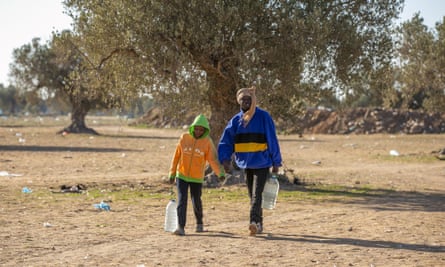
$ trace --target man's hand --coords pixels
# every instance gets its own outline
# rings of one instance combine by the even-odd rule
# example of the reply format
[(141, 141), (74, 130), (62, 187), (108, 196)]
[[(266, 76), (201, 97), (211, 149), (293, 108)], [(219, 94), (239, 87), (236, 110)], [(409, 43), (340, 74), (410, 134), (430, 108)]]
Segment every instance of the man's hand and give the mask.
[(170, 177), (169, 182), (170, 184), (174, 184), (175, 180), (175, 177)]
[(272, 169), (272, 173), (278, 174), (279, 170), (279, 167), (277, 166), (273, 166)]

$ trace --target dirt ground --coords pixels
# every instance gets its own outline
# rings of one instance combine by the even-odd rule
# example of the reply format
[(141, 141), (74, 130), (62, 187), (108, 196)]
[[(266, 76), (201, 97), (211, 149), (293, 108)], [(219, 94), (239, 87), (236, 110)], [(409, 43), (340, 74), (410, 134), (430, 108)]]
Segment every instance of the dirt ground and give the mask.
[[(164, 129), (136, 129), (121, 125), (90, 124), (101, 136), (77, 135), (55, 135), (61, 126), (23, 126), (3, 119), (0, 124), (0, 266), (339, 266), (445, 266), (445, 162), (435, 158), (433, 152), (445, 147), (445, 135), (319, 135), (298, 137), (293, 135), (279, 136), (287, 176), (295, 175), (304, 185), (283, 185), (275, 210), (264, 210), (265, 233), (254, 237), (248, 235), (248, 206), (247, 189), (243, 184), (204, 190), (204, 233), (194, 233), (195, 224), (190, 203), (185, 237), (177, 237), (163, 230), (165, 207), (172, 195), (172, 188), (164, 181), (177, 140), (182, 130)], [(61, 185), (72, 185), (84, 184), (88, 189), (81, 193), (61, 193)], [(103, 200), (108, 201), (112, 211), (101, 211), (93, 206)], [(397, 152), (400, 156), (390, 156), (390, 150)], [(26, 187), (32, 191), (26, 194), (22, 190)]]

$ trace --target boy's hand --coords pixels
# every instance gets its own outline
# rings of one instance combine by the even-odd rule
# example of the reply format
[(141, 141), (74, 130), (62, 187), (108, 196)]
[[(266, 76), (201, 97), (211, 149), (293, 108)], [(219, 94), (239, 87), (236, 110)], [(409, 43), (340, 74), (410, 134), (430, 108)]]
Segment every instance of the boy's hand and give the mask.
[(170, 184), (174, 184), (175, 180), (175, 177), (170, 177), (169, 182)]

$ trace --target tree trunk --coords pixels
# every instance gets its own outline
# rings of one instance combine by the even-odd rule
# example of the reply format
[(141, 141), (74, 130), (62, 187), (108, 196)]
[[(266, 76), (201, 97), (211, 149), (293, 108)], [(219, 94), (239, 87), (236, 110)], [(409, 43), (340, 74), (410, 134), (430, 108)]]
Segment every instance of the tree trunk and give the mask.
[(98, 134), (94, 129), (86, 127), (85, 119), (90, 109), (90, 105), (89, 101), (85, 100), (84, 100), (77, 101), (71, 101), (72, 105), (71, 124), (67, 127), (63, 129), (60, 133), (64, 132), (71, 133), (82, 133), (93, 134), (97, 135)]
[(211, 124), (211, 133), (210, 135), (216, 145), (218, 143), (220, 138), (227, 123), (235, 114), (239, 112), (239, 106), (236, 100), (236, 83), (232, 80), (224, 78), (218, 75), (212, 75), (209, 79), (209, 101), (211, 109), (210, 126)]

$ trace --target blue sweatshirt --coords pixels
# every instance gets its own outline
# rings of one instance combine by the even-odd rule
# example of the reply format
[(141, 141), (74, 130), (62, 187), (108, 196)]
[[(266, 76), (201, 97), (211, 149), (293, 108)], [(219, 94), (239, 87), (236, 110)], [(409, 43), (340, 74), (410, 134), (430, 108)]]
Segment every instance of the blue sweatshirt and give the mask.
[(274, 123), (269, 113), (257, 106), (253, 117), (244, 128), (242, 118), (243, 112), (236, 114), (228, 123), (219, 142), (218, 149), (218, 157), (221, 162), (227, 161), (231, 161), (232, 154), (235, 153), (235, 161), (237, 166), (243, 169), (251, 169), (268, 168), (274, 166), (278, 167), (282, 165), (282, 160)]

